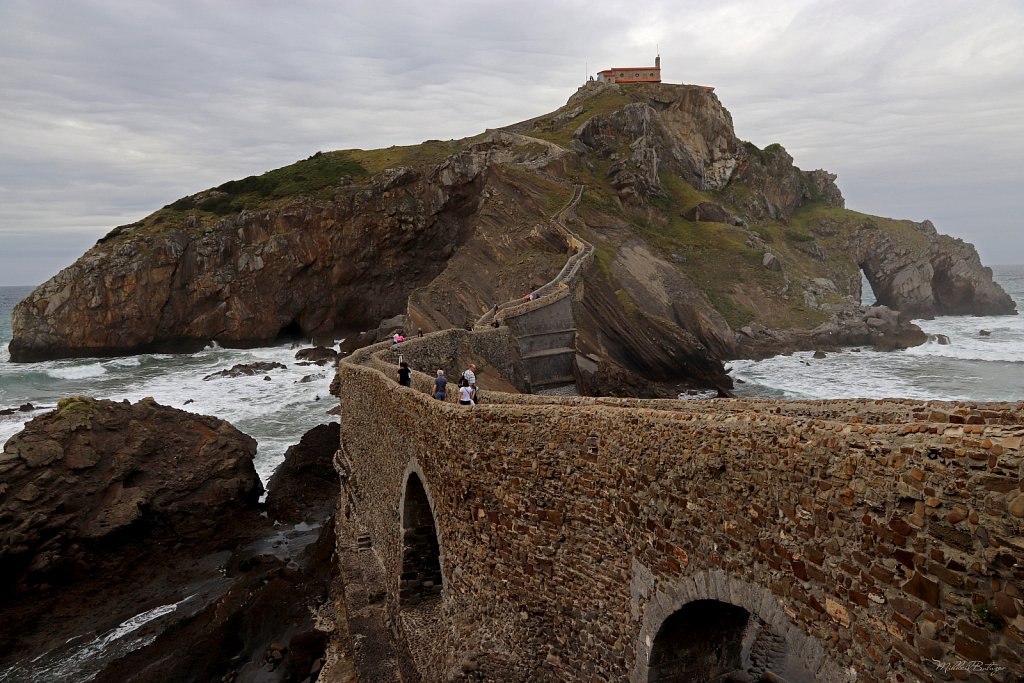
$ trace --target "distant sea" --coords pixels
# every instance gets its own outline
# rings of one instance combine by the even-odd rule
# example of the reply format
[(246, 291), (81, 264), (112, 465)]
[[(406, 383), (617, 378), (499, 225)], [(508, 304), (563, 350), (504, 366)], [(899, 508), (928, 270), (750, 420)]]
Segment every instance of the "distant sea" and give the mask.
[[(296, 365), (291, 344), (246, 350), (225, 349), (213, 344), (194, 354), (153, 354), (101, 359), (69, 359), (28, 364), (10, 363), (7, 345), (11, 337), (11, 310), (33, 287), (0, 287), (0, 409), (28, 403), (50, 410), (60, 398), (75, 395), (134, 401), (150, 395), (160, 403), (226, 419), (259, 442), (255, 467), (265, 481), (282, 460), (284, 451), (314, 425), (334, 419), (324, 413), (336, 404), (328, 392), (333, 372), (329, 367)], [(810, 351), (758, 361), (734, 361), (728, 365), (738, 395), (798, 399), (907, 397), (917, 399), (997, 401), (1024, 400), (1024, 315), (987, 317), (944, 317), (916, 322), (931, 336), (925, 345), (902, 351), (882, 353), (866, 349), (830, 353), (823, 359), (814, 359)], [(288, 367), (253, 377), (202, 379), (235, 364), (275, 360)], [(1024, 311), (1024, 266), (995, 266), (995, 278)], [(0, 444), (20, 430), (26, 421), (42, 410), (0, 417)], [(949, 345), (938, 344), (937, 335), (949, 337)], [(978, 334), (982, 329), (990, 331), (989, 337)]]
[[(264, 485), (283, 457), (284, 451), (315, 425), (338, 419), (325, 413), (338, 403), (328, 392), (334, 369), (330, 366), (298, 366), (294, 357), (297, 349), (287, 345), (243, 350), (222, 348), (214, 344), (193, 354), (153, 354), (97, 359), (71, 359), (30, 363), (10, 363), (8, 345), (11, 338), (11, 312), (16, 303), (30, 294), (34, 287), (0, 287), (0, 410), (29, 403), (42, 409), (0, 417), (0, 445), (20, 430), (30, 418), (54, 407), (60, 398), (77, 395), (133, 401), (152, 396), (158, 403), (224, 419), (259, 442), (255, 465)], [(208, 375), (240, 363), (258, 362), (277, 361), (287, 367), (251, 376), (204, 379)]]
[[(924, 345), (901, 351), (878, 352), (868, 349), (827, 354), (824, 359), (813, 359), (813, 352), (801, 352), (759, 361), (734, 361), (727, 366), (736, 384), (736, 395), (795, 399), (866, 398), (887, 398), (896, 397), (929, 400), (1024, 401), (1024, 265), (992, 266), (994, 278), (1015, 301), (1021, 316), (947, 316), (915, 321), (930, 337)], [(865, 282), (864, 304), (873, 304), (873, 296)], [(948, 336), (949, 344), (940, 344), (938, 335)], [(989, 336), (981, 336), (982, 329), (990, 332)]]

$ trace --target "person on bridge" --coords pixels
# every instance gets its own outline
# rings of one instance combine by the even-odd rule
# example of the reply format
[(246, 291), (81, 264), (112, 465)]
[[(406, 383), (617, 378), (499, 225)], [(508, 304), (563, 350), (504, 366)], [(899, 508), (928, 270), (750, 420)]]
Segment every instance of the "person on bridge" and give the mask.
[(460, 382), (459, 393), (459, 405), (473, 405), (473, 390), (469, 385), (467, 380), (464, 376)]
[(477, 403), (477, 391), (476, 376), (475, 372), (477, 367), (474, 363), (470, 363), (468, 367), (464, 372), (462, 378), (472, 390), (472, 394), (471, 399), (473, 403)]
[(436, 399), (443, 401), (447, 399), (448, 393), (447, 381), (444, 376), (444, 372), (442, 369), (438, 369), (436, 379), (435, 377), (432, 396)]
[(411, 371), (408, 366), (408, 362), (402, 361), (397, 372), (398, 380), (399, 384), (407, 387), (411, 387)]

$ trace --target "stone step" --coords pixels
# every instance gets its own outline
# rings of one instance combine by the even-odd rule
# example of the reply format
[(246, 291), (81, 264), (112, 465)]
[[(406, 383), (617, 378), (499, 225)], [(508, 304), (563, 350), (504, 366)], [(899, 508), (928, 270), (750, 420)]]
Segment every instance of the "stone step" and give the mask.
[(526, 334), (517, 335), (516, 339), (524, 339), (528, 338), (569, 333), (575, 333), (577, 328), (573, 327), (573, 328), (560, 329)]
[(547, 389), (557, 388), (558, 386), (571, 385), (575, 386), (575, 378), (570, 375), (566, 376), (563, 376), (548, 378), (538, 382), (534, 382), (530, 385), (535, 391), (542, 388)]
[(575, 349), (568, 347), (558, 347), (556, 348), (524, 354), (522, 357), (523, 361), (531, 359), (554, 356), (564, 354), (571, 354), (575, 355)]

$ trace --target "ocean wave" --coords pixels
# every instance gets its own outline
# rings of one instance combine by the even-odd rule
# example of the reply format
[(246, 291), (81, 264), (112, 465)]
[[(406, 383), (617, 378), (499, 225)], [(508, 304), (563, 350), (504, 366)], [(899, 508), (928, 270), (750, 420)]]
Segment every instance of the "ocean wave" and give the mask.
[(89, 379), (99, 377), (107, 373), (106, 367), (99, 363), (92, 363), (87, 365), (76, 365), (47, 369), (46, 374), (55, 379), (70, 380)]
[(128, 356), (126, 357), (121, 357), (112, 359), (104, 362), (104, 366), (109, 367), (122, 368), (137, 367), (143, 362), (139, 356)]
[(941, 344), (935, 341), (930, 341), (920, 346), (910, 348), (904, 352), (908, 355), (922, 357), (936, 357), (968, 361), (1015, 363), (1024, 363), (1024, 345), (1016, 344), (994, 344), (974, 343), (951, 339), (949, 344)]

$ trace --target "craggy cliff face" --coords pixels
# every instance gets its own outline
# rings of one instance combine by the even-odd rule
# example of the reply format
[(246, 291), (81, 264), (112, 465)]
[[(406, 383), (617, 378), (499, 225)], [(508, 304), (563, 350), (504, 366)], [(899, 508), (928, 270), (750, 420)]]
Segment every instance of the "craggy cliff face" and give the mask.
[(191, 214), (179, 225), (163, 229), (129, 225), (101, 241), (79, 260), (39, 288), (13, 311), (15, 334), (10, 348), (12, 360), (186, 349), (213, 340), (230, 344), (253, 344), (270, 341), (282, 334), (325, 335), (363, 326), (401, 309), (411, 288), (430, 281), (470, 231), (466, 218), (474, 212), (484, 166), (479, 155), (470, 152), (452, 157), (426, 174), (403, 166), (383, 172), (366, 185), (340, 187), (334, 202), (302, 199), (278, 208), (242, 212), (213, 222)]
[[(712, 91), (702, 87), (664, 84), (612, 85), (589, 83), (556, 112), (475, 138), (384, 150), (319, 153), (302, 162), (184, 198), (134, 225), (118, 228), (72, 265), (43, 285), (15, 309), (11, 357), (16, 361), (197, 347), (213, 339), (223, 344), (257, 344), (288, 335), (330, 337), (373, 328), (382, 319), (407, 311), (412, 324), (427, 331), (470, 323), (495, 304), (535, 290), (554, 276), (567, 258), (566, 228), (595, 246), (595, 256), (575, 292), (578, 350), (605, 364), (599, 375), (620, 378), (622, 386), (662, 382), (717, 386), (728, 384), (719, 362), (726, 358), (821, 344), (873, 343), (871, 316), (887, 322), (886, 339), (907, 339), (907, 316), (1014, 313), (1014, 303), (993, 281), (971, 245), (936, 233), (931, 225), (873, 217), (847, 210), (832, 173), (800, 170), (780, 144), (760, 149), (735, 137), (731, 117)], [(881, 303), (904, 314), (859, 311), (860, 274), (863, 269)], [(563, 228), (549, 218), (572, 196), (574, 184), (586, 186), (582, 199)]]

